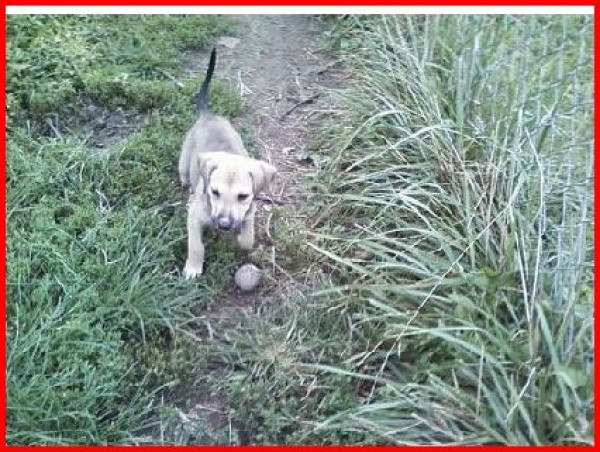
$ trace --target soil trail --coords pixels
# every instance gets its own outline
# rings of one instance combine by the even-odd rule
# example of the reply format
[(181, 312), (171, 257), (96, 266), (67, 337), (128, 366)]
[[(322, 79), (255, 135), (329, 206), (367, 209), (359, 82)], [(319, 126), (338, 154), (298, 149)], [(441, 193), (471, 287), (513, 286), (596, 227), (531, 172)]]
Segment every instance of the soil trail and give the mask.
[[(325, 29), (322, 18), (314, 15), (239, 15), (233, 17), (239, 24), (233, 36), (223, 36), (217, 40), (218, 60), (215, 75), (217, 79), (226, 79), (242, 97), (245, 113), (232, 120), (236, 127), (250, 129), (253, 137), (249, 147), (250, 153), (275, 165), (278, 169), (278, 175), (271, 189), (271, 197), (292, 206), (302, 203), (303, 194), (298, 190), (298, 181), (308, 172), (314, 171), (313, 163), (307, 155), (306, 150), (311, 138), (311, 131), (318, 122), (336, 112), (327, 89), (340, 87), (345, 76), (338, 64), (328, 53), (319, 50), (319, 40), (323, 37)], [(207, 314), (212, 318), (219, 317), (235, 318), (240, 313), (238, 309), (255, 307), (260, 296), (269, 295), (264, 292), (250, 295), (239, 294), (232, 283), (226, 292), (211, 305)], [(272, 207), (269, 203), (257, 203), (257, 241), (264, 254), (276, 255), (274, 247), (266, 232), (269, 213)], [(207, 54), (189, 54), (187, 68), (196, 75), (205, 73), (208, 58)], [(229, 308), (235, 308), (237, 312), (229, 313)]]
[[(301, 203), (303, 196), (297, 185), (303, 175), (314, 170), (311, 160), (306, 158), (306, 149), (311, 137), (311, 128), (325, 117), (336, 113), (327, 89), (341, 87), (345, 77), (334, 58), (319, 50), (319, 40), (323, 35), (325, 28), (320, 17), (312, 15), (239, 15), (233, 17), (239, 24), (232, 36), (223, 36), (217, 41), (218, 59), (215, 75), (217, 79), (227, 79), (242, 97), (245, 113), (233, 121), (235, 126), (250, 128), (255, 141), (249, 150), (257, 157), (270, 162), (278, 168), (277, 180), (271, 190), (272, 196), (293, 206)], [(229, 411), (225, 397), (210, 388), (194, 388), (189, 396), (191, 408), (181, 419), (200, 419), (210, 438), (205, 443), (220, 443), (219, 432), (237, 430), (237, 440), (232, 443), (248, 443), (247, 435), (236, 424)], [(222, 332), (234, 327), (243, 317), (255, 315), (259, 306), (273, 295), (268, 287), (251, 294), (240, 294), (232, 284), (227, 291), (212, 302), (205, 313), (208, 330)], [(268, 245), (270, 240), (265, 235), (265, 225), (271, 205), (257, 203), (257, 231), (259, 246)], [(208, 54), (190, 53), (187, 57), (187, 70), (197, 76), (206, 70)], [(275, 255), (274, 244), (269, 252)], [(185, 425), (180, 425), (181, 431), (186, 431)]]
[[(234, 17), (239, 24), (234, 37), (223, 37), (218, 40), (218, 61), (215, 74), (217, 78), (226, 78), (242, 97), (245, 108), (249, 110), (249, 114), (238, 120), (251, 128), (256, 140), (255, 147), (260, 157), (275, 164), (279, 170), (279, 184), (277, 193), (287, 197), (295, 192), (295, 182), (305, 169), (299, 162), (309, 140), (308, 123), (331, 110), (330, 100), (324, 88), (338, 86), (340, 74), (333, 59), (323, 52), (318, 52), (318, 39), (323, 36), (324, 27), (318, 16), (302, 15), (239, 15)], [(188, 67), (196, 73), (204, 74), (207, 56), (196, 58)]]

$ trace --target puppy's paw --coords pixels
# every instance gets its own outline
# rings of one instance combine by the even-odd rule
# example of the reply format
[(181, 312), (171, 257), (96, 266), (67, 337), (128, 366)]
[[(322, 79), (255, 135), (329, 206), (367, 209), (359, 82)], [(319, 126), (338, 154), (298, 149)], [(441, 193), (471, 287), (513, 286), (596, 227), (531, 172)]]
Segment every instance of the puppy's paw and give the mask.
[(183, 270), (183, 276), (187, 279), (192, 279), (201, 276), (203, 272), (203, 262), (198, 265), (191, 265), (190, 263), (186, 262), (186, 264)]
[(241, 234), (237, 236), (237, 242), (240, 248), (244, 250), (250, 250), (253, 248), (254, 244), (254, 239), (253, 235), (247, 234)]

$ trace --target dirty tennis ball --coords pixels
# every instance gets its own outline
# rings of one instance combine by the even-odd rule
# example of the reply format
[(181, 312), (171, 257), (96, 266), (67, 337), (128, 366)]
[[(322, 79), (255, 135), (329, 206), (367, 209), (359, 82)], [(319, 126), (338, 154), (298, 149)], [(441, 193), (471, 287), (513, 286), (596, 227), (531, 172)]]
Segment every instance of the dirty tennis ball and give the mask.
[(235, 283), (239, 287), (241, 291), (245, 292), (253, 290), (258, 287), (262, 276), (261, 271), (258, 267), (253, 264), (248, 263), (241, 266), (236, 272), (234, 276)]

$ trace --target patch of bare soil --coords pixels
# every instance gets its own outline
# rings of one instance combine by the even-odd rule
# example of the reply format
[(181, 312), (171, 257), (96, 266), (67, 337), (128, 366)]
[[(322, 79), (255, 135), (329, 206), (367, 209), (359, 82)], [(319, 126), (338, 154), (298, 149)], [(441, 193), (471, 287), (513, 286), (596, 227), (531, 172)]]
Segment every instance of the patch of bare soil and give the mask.
[(123, 108), (111, 109), (90, 104), (83, 107), (82, 130), (86, 141), (91, 149), (100, 153), (108, 151), (113, 145), (121, 141), (143, 125), (147, 125), (149, 119), (147, 115), (133, 111), (129, 111)]
[[(234, 126), (251, 128), (255, 141), (255, 156), (276, 165), (279, 174), (269, 197), (287, 206), (292, 215), (295, 208), (303, 202), (303, 194), (297, 184), (303, 176), (314, 170), (314, 163), (307, 152), (312, 130), (322, 120), (338, 113), (334, 106), (326, 88), (339, 88), (344, 82), (345, 76), (338, 62), (329, 55), (317, 49), (325, 27), (317, 16), (301, 15), (242, 15), (234, 17), (240, 22), (235, 35), (221, 37), (218, 41), (218, 59), (215, 75), (217, 79), (226, 79), (241, 95), (247, 113), (234, 121)], [(256, 315), (260, 307), (281, 290), (282, 284), (264, 284), (263, 288), (248, 294), (240, 293), (231, 282), (229, 289), (214, 300), (204, 314), (207, 329), (198, 332), (199, 340), (204, 342), (212, 331), (219, 331), (224, 334), (244, 317)], [(184, 417), (200, 419), (209, 433), (234, 425), (225, 397), (210, 388), (195, 388), (190, 392), (188, 402), (194, 401), (190, 410)], [(259, 202), (257, 208), (257, 234), (261, 256), (271, 256), (268, 272), (273, 280), (282, 279), (288, 288), (296, 282), (278, 262), (278, 257), (269, 232), (272, 202)], [(202, 78), (206, 70), (208, 54), (188, 53), (186, 69)], [(237, 443), (245, 443), (243, 432), (237, 429)]]

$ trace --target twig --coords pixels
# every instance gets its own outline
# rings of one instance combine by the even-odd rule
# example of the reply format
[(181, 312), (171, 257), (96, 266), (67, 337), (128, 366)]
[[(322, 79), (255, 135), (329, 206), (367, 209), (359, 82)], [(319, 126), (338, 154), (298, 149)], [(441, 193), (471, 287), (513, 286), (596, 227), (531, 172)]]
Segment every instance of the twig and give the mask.
[(56, 138), (62, 139), (63, 137), (62, 135), (53, 122), (49, 117), (47, 120), (47, 122), (48, 124), (55, 134)]
[(166, 71), (160, 68), (155, 68), (155, 70), (163, 75), (169, 79), (177, 86), (181, 89), (185, 88), (184, 87), (184, 84), (177, 79), (172, 75)]
[(300, 101), (295, 104), (279, 117), (279, 119), (282, 119), (288, 115), (292, 112), (297, 108), (303, 105), (311, 103), (319, 96), (319, 93), (318, 93), (311, 96)]
[(310, 74), (314, 74), (318, 75), (322, 74), (327, 71), (331, 68), (335, 66), (340, 62), (336, 60), (337, 61), (333, 61), (327, 64), (323, 67), (312, 71), (308, 73)]
[(265, 232), (269, 240), (269, 241), (273, 242), (272, 235), (271, 237), (270, 230), (271, 224), (272, 212), (268, 215), (267, 215), (265, 228)]
[(334, 109), (314, 109), (306, 113), (306, 117), (312, 116), (318, 114), (325, 115), (329, 114), (330, 115), (341, 115), (347, 113), (347, 111), (346, 110)]
[(113, 129), (134, 129), (138, 127), (137, 123), (133, 125), (129, 124), (116, 124), (108, 127), (106, 128)]
[(255, 199), (261, 201), (276, 205), (280, 205), (293, 204), (293, 202), (291, 201), (287, 201), (279, 199), (277, 199), (267, 196), (263, 195), (259, 195), (255, 197)]
[(238, 71), (238, 80), (240, 88), (240, 97), (244, 97), (245, 94), (252, 94), (252, 90), (251, 90), (243, 83), (242, 78), (241, 71)]
[(198, 408), (202, 410), (213, 412), (221, 414), (227, 414), (227, 412), (222, 409), (220, 409), (203, 405), (201, 404), (197, 404), (196, 407), (197, 410)]

